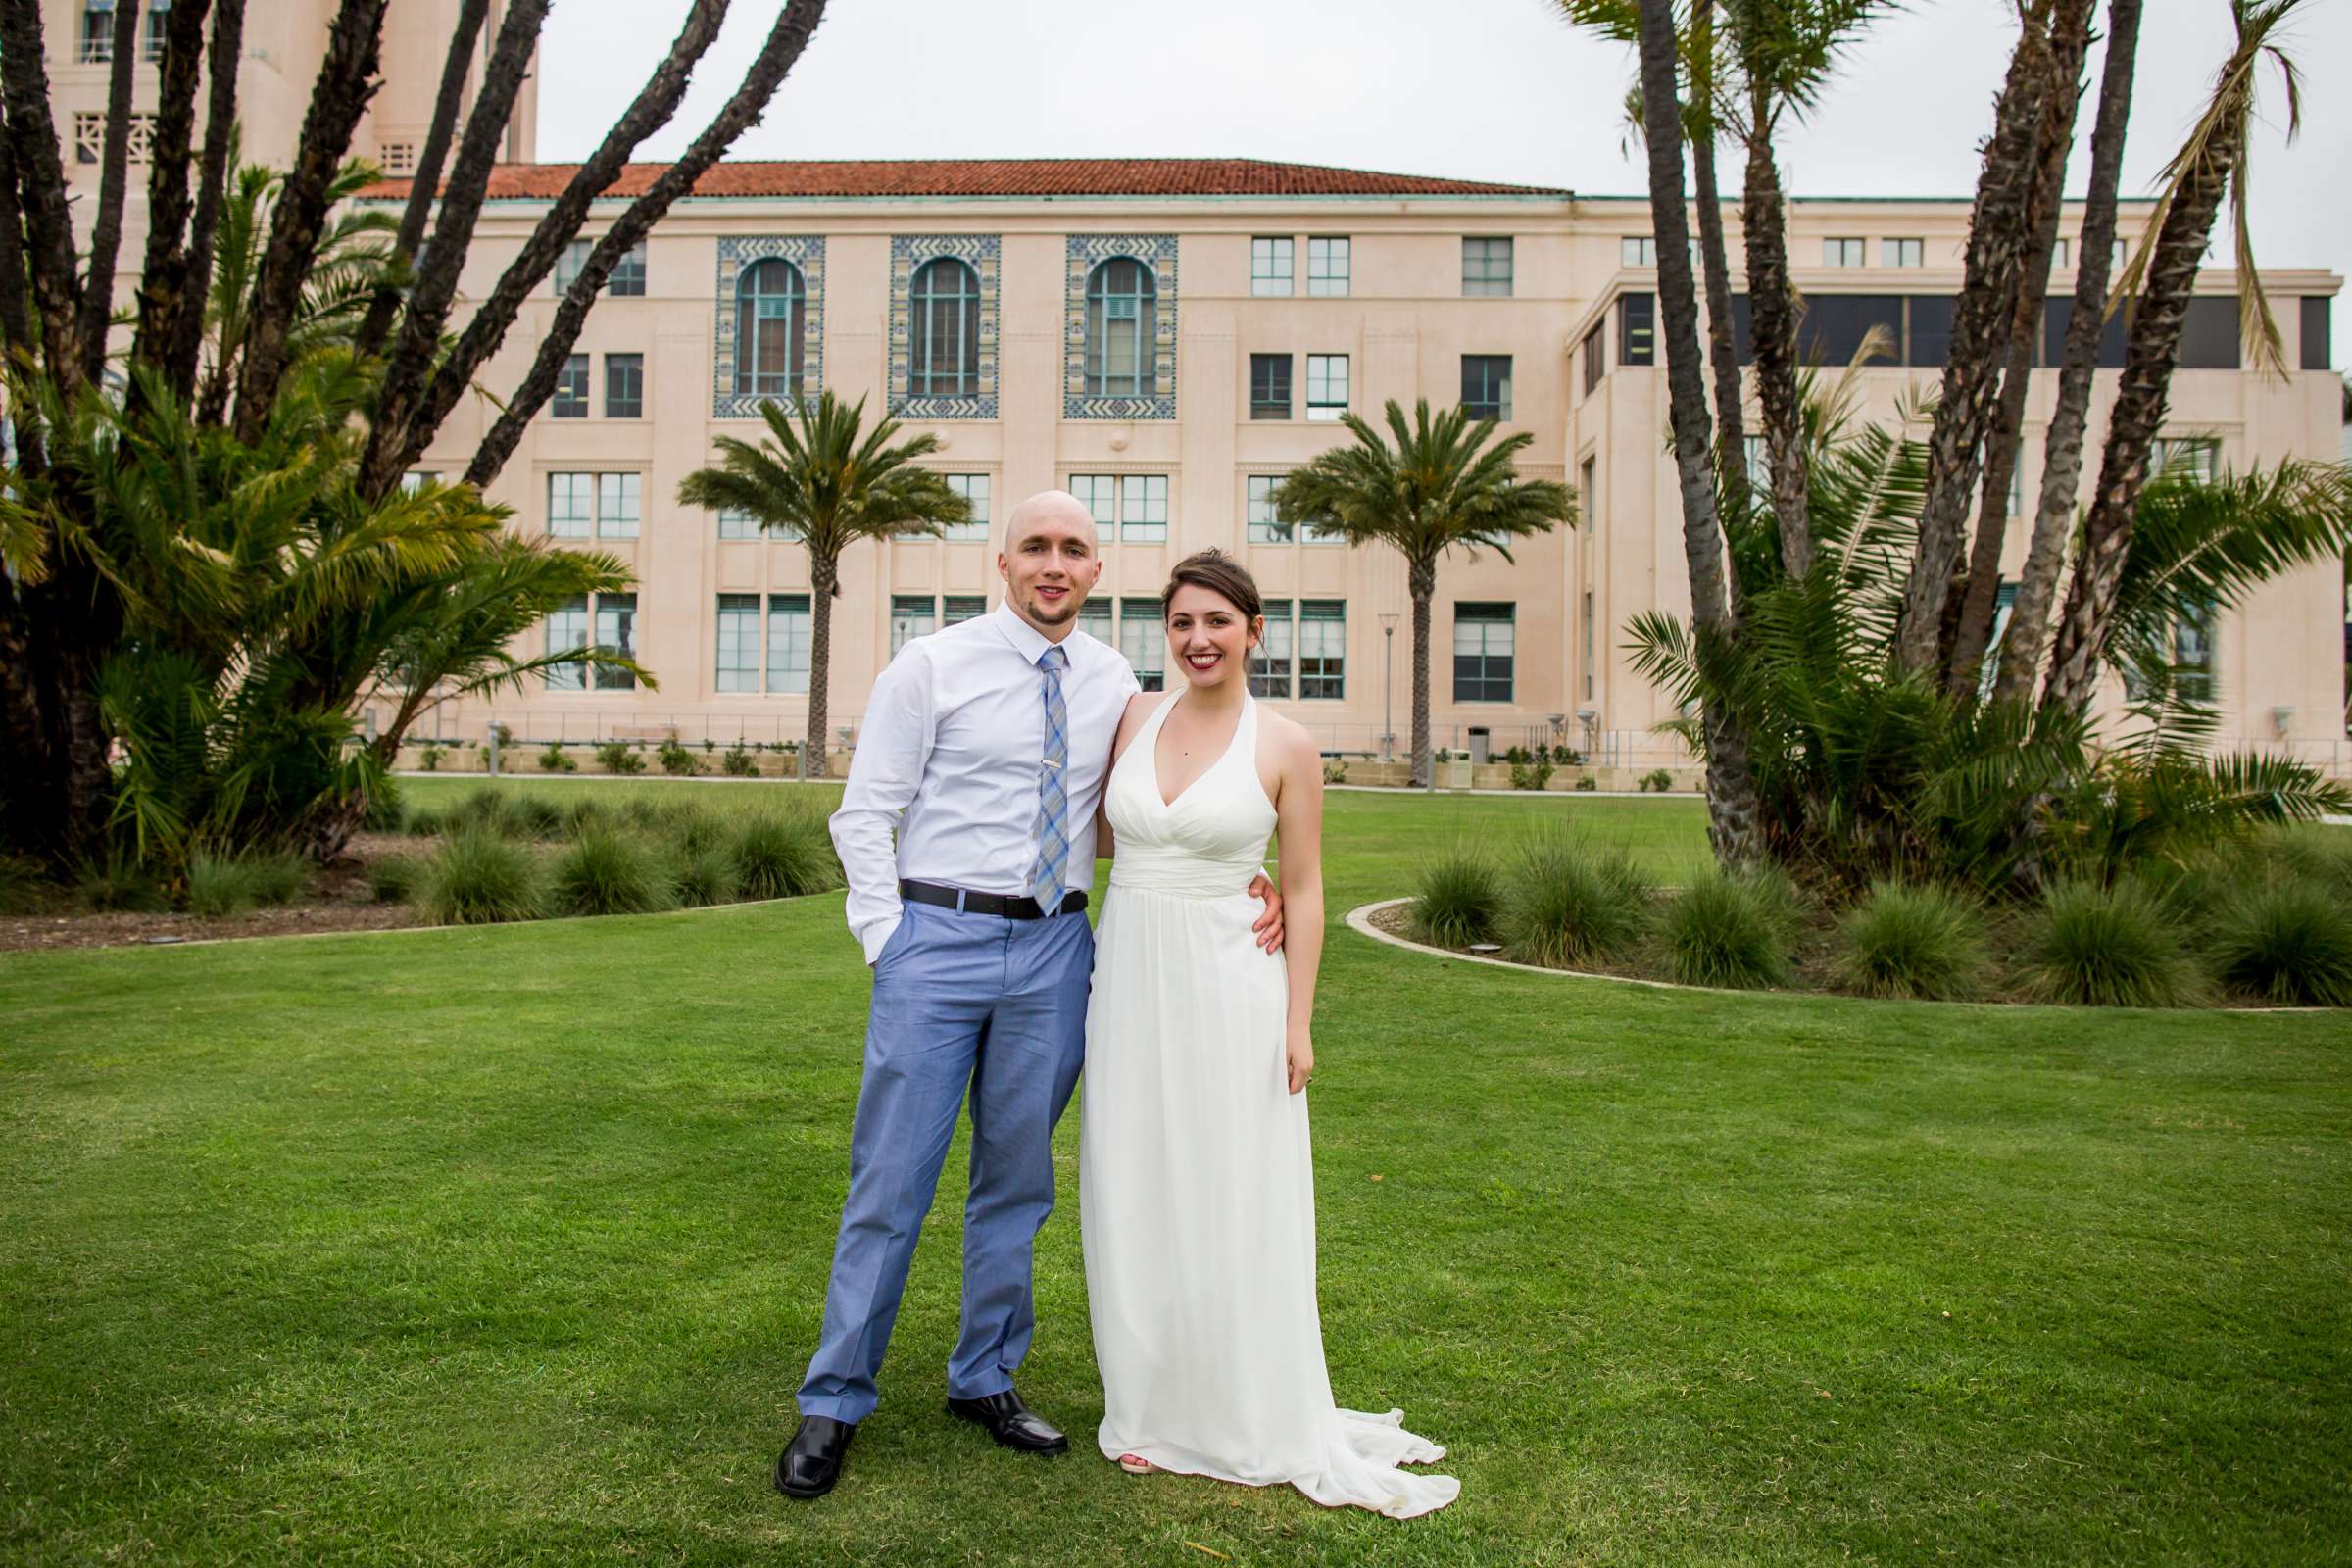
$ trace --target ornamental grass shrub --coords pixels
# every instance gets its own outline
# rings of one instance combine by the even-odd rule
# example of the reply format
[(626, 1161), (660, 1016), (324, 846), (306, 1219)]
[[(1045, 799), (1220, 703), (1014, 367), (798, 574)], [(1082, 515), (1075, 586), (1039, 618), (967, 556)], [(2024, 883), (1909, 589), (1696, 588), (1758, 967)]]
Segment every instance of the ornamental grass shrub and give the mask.
[(2226, 902), (2203, 937), (2215, 976), (2233, 992), (2278, 1005), (2352, 1006), (2352, 909), (2338, 893), (2317, 877), (2269, 877), (2250, 883)]
[(2185, 1005), (2201, 1000), (2204, 985), (2178, 927), (2158, 898), (2137, 882), (2127, 880), (2106, 888), (2083, 880), (2053, 883), (2025, 923), (2018, 959), (2019, 974), (2030, 993), (2043, 1001), (2086, 1005), (2164, 1007)]
[(682, 850), (671, 868), (672, 881), (678, 901), (682, 906), (697, 907), (733, 902), (739, 895), (739, 879), (734, 858), (723, 844), (714, 844), (699, 848)]
[(379, 904), (407, 904), (416, 897), (423, 879), (425, 864), (420, 857), (403, 854), (380, 857), (368, 866), (368, 880), (372, 898)]
[(540, 861), (530, 850), (478, 824), (453, 833), (427, 861), (416, 901), (429, 919), (438, 924), (490, 923), (537, 918), (545, 911), (547, 901), (546, 876)]
[(1706, 872), (1666, 905), (1658, 931), (1665, 966), (1672, 978), (1684, 984), (1730, 989), (1760, 989), (1788, 984), (1790, 977), (1790, 937), (1783, 915), (1756, 878)]
[(1511, 957), (1554, 968), (1623, 957), (1645, 934), (1651, 915), (1651, 886), (1623, 848), (1597, 847), (1572, 834), (1550, 833), (1530, 841), (1518, 854), (1505, 878), (1495, 929)]
[(186, 865), (186, 887), (183, 899), (185, 913), (202, 918), (219, 918), (242, 912), (257, 904), (255, 864), (243, 858), (201, 850), (190, 856)]
[(1503, 893), (1501, 872), (1494, 858), (1485, 851), (1459, 844), (1433, 857), (1419, 868), (1411, 927), (1413, 935), (1421, 941), (1447, 948), (1462, 948), (1494, 940), (1502, 910)]
[(658, 912), (677, 906), (678, 898), (666, 864), (654, 847), (634, 835), (602, 829), (576, 837), (556, 855), (550, 876), (550, 906), (557, 914), (578, 916)]
[(1952, 1000), (1974, 996), (1980, 989), (1988, 964), (1984, 922), (1978, 910), (1958, 895), (1940, 886), (1881, 881), (1838, 921), (1841, 948), (1835, 961), (1839, 984), (1845, 989), (1872, 997)]
[(823, 818), (804, 809), (754, 811), (737, 820), (727, 847), (744, 900), (760, 900), (801, 896), (842, 886), (840, 869)]

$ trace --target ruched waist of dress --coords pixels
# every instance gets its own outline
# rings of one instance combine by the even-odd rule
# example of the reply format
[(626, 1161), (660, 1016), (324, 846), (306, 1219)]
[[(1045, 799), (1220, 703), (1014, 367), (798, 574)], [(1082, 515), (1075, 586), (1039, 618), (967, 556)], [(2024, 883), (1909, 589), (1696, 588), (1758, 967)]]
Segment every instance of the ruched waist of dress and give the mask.
[(1205, 899), (1246, 894), (1250, 882), (1263, 868), (1259, 858), (1205, 858), (1195, 854), (1122, 844), (1117, 847), (1109, 880), (1110, 888)]

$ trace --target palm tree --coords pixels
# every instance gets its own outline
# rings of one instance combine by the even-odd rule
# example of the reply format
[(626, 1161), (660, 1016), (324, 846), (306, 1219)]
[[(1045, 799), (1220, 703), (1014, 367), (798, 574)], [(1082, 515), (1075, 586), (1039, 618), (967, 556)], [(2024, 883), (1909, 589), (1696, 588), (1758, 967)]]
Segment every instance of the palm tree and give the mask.
[(938, 473), (914, 464), (938, 450), (937, 437), (925, 434), (889, 446), (902, 427), (887, 416), (861, 435), (864, 399), (848, 406), (826, 389), (813, 406), (798, 400), (791, 411), (771, 399), (760, 405), (770, 438), (755, 443), (726, 435), (715, 439), (719, 465), (696, 470), (681, 481), (676, 495), (681, 506), (742, 513), (765, 530), (789, 535), (805, 545), (810, 560), (812, 602), (808, 718), (801, 764), (803, 777), (822, 775), (826, 737), (831, 601), (839, 592), (839, 559), (855, 543), (910, 534), (937, 536), (943, 525), (969, 519), (969, 504)]
[(1558, 480), (1519, 478), (1513, 460), (1534, 438), (1520, 431), (1489, 446), (1499, 421), (1490, 416), (1473, 423), (1459, 407), (1433, 415), (1426, 399), (1417, 401), (1410, 424), (1399, 402), (1391, 398), (1384, 410), (1394, 448), (1365, 420), (1351, 412), (1342, 417), (1356, 443), (1333, 448), (1288, 474), (1273, 490), (1278, 516), (1343, 536), (1349, 545), (1385, 541), (1405, 557), (1412, 609), (1411, 779), (1423, 786), (1431, 779), (1429, 662), (1432, 608), (1439, 561), (1448, 550), (1490, 548), (1510, 562), (1508, 541), (1575, 523), (1575, 494)]
[(2238, 41), (2218, 74), (2212, 98), (2170, 165), (2144, 239), (2119, 282), (2119, 294), (2138, 288), (2117, 398), (2110, 414), (2102, 466), (2051, 655), (2043, 701), (2081, 710), (2088, 706), (2115, 623), (2115, 614), (2151, 446), (2163, 419), (2191, 293), (2223, 200), (2230, 201), (2242, 319), (2257, 364), (2283, 372), (2283, 350), (2254, 265), (2246, 210), (2246, 164), (2258, 71), (2266, 59), (2277, 63), (2284, 79), (2289, 138), (2299, 127), (2300, 72), (2276, 39), (2306, 0), (2231, 0)]

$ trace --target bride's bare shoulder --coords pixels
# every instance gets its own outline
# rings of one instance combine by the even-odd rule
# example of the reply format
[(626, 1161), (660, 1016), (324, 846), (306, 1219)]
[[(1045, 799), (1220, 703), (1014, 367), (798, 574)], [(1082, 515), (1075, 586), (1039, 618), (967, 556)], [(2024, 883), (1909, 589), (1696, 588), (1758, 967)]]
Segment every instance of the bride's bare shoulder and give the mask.
[(1261, 760), (1279, 773), (1288, 774), (1301, 770), (1319, 780), (1321, 776), (1321, 756), (1319, 746), (1311, 732), (1292, 718), (1270, 710), (1261, 705), (1258, 710), (1260, 715), (1259, 755)]
[(1123, 751), (1128, 743), (1148, 719), (1155, 705), (1163, 700), (1164, 694), (1138, 692), (1130, 697), (1121, 716), (1114, 739), (1113, 752), (1114, 757)]

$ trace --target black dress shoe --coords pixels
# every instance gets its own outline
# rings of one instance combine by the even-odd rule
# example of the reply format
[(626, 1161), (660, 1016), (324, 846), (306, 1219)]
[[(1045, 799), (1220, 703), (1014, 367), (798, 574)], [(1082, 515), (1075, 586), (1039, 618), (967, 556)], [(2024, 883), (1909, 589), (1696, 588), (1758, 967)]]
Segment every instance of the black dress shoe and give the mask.
[(843, 1460), (857, 1425), (822, 1416), (805, 1416), (793, 1439), (780, 1455), (774, 1471), (774, 1486), (786, 1496), (811, 1500), (831, 1491), (839, 1477)]
[(1068, 1441), (1064, 1434), (1027, 1408), (1015, 1391), (1008, 1389), (1001, 1393), (972, 1400), (949, 1396), (946, 1406), (951, 1414), (985, 1427), (999, 1445), (1018, 1450), (1043, 1454), (1059, 1454), (1067, 1450)]

